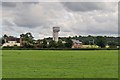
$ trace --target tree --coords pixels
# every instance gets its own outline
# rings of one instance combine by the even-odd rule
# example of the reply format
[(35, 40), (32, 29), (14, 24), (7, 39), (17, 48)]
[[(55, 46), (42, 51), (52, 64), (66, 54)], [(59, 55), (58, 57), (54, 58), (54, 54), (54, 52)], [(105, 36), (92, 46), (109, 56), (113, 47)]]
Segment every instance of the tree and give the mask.
[(70, 37), (66, 39), (65, 47), (67, 48), (71, 48), (73, 43), (71, 39), (71, 37)]
[(34, 41), (33, 37), (34, 38), (31, 33), (27, 32), (29, 33), (23, 34), (20, 35), (20, 36), (22, 39), (22, 43), (23, 41), (22, 45), (25, 47), (29, 46), (27, 47), (32, 46), (33, 46), (33, 39)]
[(44, 37), (42, 45), (43, 48), (47, 48), (47, 41)]
[(118, 42), (111, 41), (109, 42), (106, 43), (111, 47), (109, 48), (116, 48), (118, 44)]
[(88, 35), (88, 37), (93, 37), (90, 35)]
[(29, 33), (19, 35), (21, 36), (23, 41), (27, 41), (29, 43), (33, 43), (33, 38), (34, 38), (31, 33), (27, 32)]
[(5, 33), (5, 35), (3, 35), (3, 38), (6, 44), (8, 37)]
[(0, 44), (4, 44), (5, 42), (6, 41), (2, 38), (0, 38)]
[(49, 48), (56, 48), (57, 47), (57, 43), (53, 40), (52, 39), (49, 43)]
[(95, 43), (97, 44), (95, 45), (101, 46), (99, 47), (104, 48), (106, 45), (106, 38), (101, 36), (97, 36), (96, 39)]
[(29, 32), (25, 34), (27, 38), (29, 43), (33, 43), (33, 38), (34, 38), (31, 33), (29, 33)]
[(59, 40), (57, 43), (57, 47), (60, 48), (64, 48), (64, 43), (63, 45), (62, 40)]
[(79, 38), (83, 36), (79, 35)]
[(42, 48), (43, 47), (42, 42), (42, 40), (38, 39), (36, 44), (35, 47), (38, 48)]

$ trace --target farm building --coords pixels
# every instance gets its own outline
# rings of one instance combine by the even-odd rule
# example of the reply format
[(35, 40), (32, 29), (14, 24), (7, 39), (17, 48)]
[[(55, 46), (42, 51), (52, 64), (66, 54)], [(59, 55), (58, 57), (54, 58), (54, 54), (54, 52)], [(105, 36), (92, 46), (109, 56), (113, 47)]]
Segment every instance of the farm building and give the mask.
[(7, 46), (20, 46), (20, 38), (16, 38), (16, 37), (9, 36), (5, 41), (6, 41), (2, 46), (2, 47)]
[(73, 40), (75, 39), (72, 40), (73, 42), (72, 48), (82, 48), (82, 42), (78, 41), (80, 40)]

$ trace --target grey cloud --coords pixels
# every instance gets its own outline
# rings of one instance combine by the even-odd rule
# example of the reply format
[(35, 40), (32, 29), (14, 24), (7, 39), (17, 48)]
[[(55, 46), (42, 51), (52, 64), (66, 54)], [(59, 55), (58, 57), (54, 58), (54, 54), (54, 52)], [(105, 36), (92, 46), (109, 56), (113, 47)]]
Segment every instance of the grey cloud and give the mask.
[[(72, 11), (80, 11), (84, 12), (88, 11), (101, 10), (106, 10), (109, 9), (107, 10), (111, 9), (111, 3), (109, 2), (104, 3), (106, 2), (63, 2), (61, 3), (65, 6), (67, 10)], [(116, 6), (118, 4), (116, 3), (112, 4), (112, 5)], [(110, 5), (110, 6), (109, 7), (109, 5)]]
[(10, 22), (8, 21), (3, 19), (2, 23), (3, 22), (2, 26), (3, 25), (4, 26), (8, 25), (6, 26), (15, 26)]
[[(9, 17), (14, 19), (10, 22), (12, 22), (19, 27), (26, 27), (33, 28), (37, 26), (41, 26), (42, 22), (42, 19), (40, 23), (40, 19), (36, 17), (39, 17), (33, 14), (35, 13), (30, 11), (32, 10), (30, 10), (31, 8), (32, 1), (31, 3), (29, 2), (21, 3), (23, 2), (15, 2), (17, 3), (13, 2), (15, 3), (10, 2), (6, 3), (5, 1), (5, 5), (7, 5), (5, 6), (3, 6), (3, 13), (7, 14), (8, 15), (8, 14), (6, 13), (10, 12), (11, 13), (10, 16), (8, 16), (6, 17)], [(9, 8), (5, 7), (10, 5), (8, 4), (12, 5), (10, 4), (14, 4), (17, 6), (15, 8), (11, 8), (7, 9)], [(7, 24), (9, 23), (5, 21), (6, 25), (10, 26), (10, 24)], [(6, 16), (4, 17), (2, 18), (5, 18)]]
[(27, 5), (32, 4), (38, 4), (40, 2), (2, 2), (2, 6), (5, 7), (10, 7), (8, 8), (12, 7), (16, 7), (16, 5), (21, 4), (26, 4), (24, 5), (29, 4)]
[[(13, 25), (14, 23), (13, 29), (14, 25), (16, 29), (14, 30), (18, 30), (15, 32), (21, 33), (27, 31), (33, 32), (35, 34), (40, 34), (34, 37), (36, 37), (40, 35), (42, 37), (51, 36), (52, 34), (52, 27), (55, 26), (60, 26), (61, 30), (60, 35), (63, 36), (81, 34), (115, 34), (117, 33), (116, 28), (117, 30), (117, 8), (111, 8), (115, 6), (115, 4), (113, 3), (96, 3), (92, 2), (80, 3), (82, 2), (74, 3), (76, 2), (68, 3), (70, 2), (64, 3), (53, 3), (49, 2), (43, 3), (45, 2), (37, 3), (28, 3), (24, 2), (26, 3), (16, 3), (15, 2), (16, 6), (15, 8), (11, 7), (9, 10), (8, 7), (3, 6), (3, 13), (5, 13), (5, 16), (3, 16), (3, 19), (9, 19), (3, 23), (8, 26), (4, 27), (6, 28), (6, 33), (7, 31), (7, 27), (9, 27)], [(10, 28), (8, 28), (9, 30), (10, 32)], [(109, 11), (106, 11), (107, 10)], [(12, 32), (12, 29), (11, 30)]]
[[(118, 29), (117, 24), (114, 24), (114, 22), (108, 23), (110, 22), (105, 22), (107, 23), (96, 24), (87, 26), (91, 28), (87, 28), (87, 33), (90, 34), (118, 34)], [(97, 27), (94, 27), (95, 26)]]
[(2, 6), (5, 7), (16, 7), (16, 2), (2, 2)]
[(27, 27), (31, 28), (40, 27), (45, 27), (43, 28), (50, 27), (52, 25), (56, 24), (56, 25), (60, 23), (60, 19), (61, 20), (65, 19), (62, 17), (66, 14), (63, 12), (58, 10), (60, 10), (65, 9), (59, 6), (62, 4), (56, 3), (38, 3), (34, 5), (30, 4), (19, 4), (21, 5), (17, 6), (21, 8), (16, 8), (16, 11), (14, 15), (15, 15), (14, 23), (20, 27)]
[(39, 4), (39, 2), (23, 2), (23, 4)]

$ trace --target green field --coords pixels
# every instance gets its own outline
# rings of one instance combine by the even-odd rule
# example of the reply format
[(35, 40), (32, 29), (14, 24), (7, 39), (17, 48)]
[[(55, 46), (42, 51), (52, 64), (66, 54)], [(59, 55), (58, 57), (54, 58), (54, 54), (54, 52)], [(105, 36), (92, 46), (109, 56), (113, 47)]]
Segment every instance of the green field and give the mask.
[(2, 56), (3, 60), (3, 78), (117, 78), (118, 76), (118, 51), (116, 50), (86, 50), (88, 51), (80, 50), (3, 50)]

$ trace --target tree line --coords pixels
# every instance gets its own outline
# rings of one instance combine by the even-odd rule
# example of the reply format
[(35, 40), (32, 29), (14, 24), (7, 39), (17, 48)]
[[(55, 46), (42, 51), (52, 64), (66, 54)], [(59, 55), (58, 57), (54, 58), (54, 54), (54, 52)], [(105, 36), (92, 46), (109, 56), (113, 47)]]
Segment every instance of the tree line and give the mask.
[[(83, 36), (79, 35), (71, 37), (70, 36), (68, 37), (59, 37), (59, 38), (58, 42), (55, 42), (51, 37), (42, 39), (35, 40), (31, 33), (27, 32), (29, 33), (21, 34), (20, 36), (22, 39), (22, 47), (25, 48), (71, 48), (73, 43), (72, 40), (73, 39), (75, 39), (81, 41), (83, 45), (97, 45), (102, 48), (105, 48), (106, 45), (110, 46), (110, 48), (116, 48), (116, 46), (120, 46), (119, 43), (120, 45), (120, 37), (116, 37), (102, 36), (93, 36), (89, 35), (87, 36)], [(0, 38), (0, 43), (3, 44), (7, 41), (4, 41), (10, 36), (7, 36), (6, 34), (1, 37), (3, 38)]]

